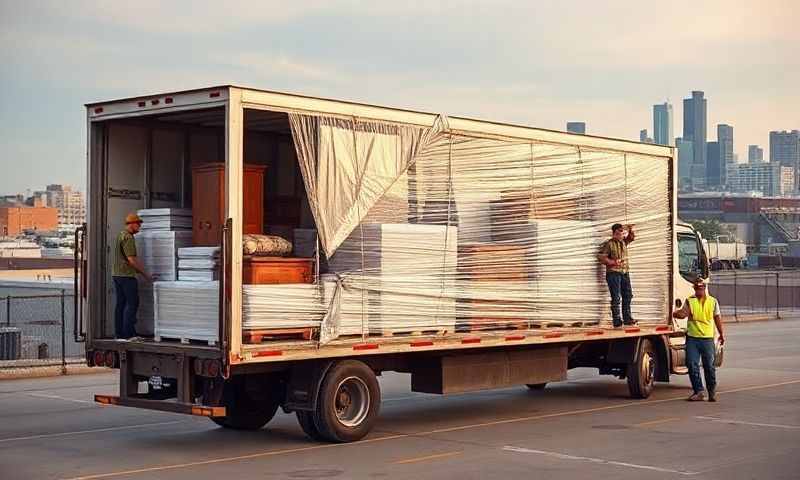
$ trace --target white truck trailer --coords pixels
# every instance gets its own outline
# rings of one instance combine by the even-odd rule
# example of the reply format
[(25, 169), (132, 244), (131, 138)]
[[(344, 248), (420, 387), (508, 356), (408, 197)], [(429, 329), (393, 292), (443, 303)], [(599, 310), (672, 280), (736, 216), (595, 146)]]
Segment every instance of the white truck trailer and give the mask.
[[(413, 391), (443, 394), (522, 385), (537, 389), (566, 379), (567, 369), (586, 366), (626, 380), (633, 398), (647, 398), (656, 382), (669, 382), (671, 374), (684, 374), (685, 321), (672, 320), (670, 311), (691, 293), (691, 279), (708, 276), (708, 263), (699, 235), (688, 225), (676, 224), (676, 168), (674, 148), (228, 85), (88, 104), (88, 223), (76, 233), (76, 336), (86, 339), (87, 364), (120, 369), (120, 395), (96, 395), (101, 403), (206, 416), (226, 429), (257, 429), (268, 423), (279, 407), (296, 414), (302, 430), (315, 439), (339, 442), (359, 440), (370, 431), (381, 405), (378, 377), (383, 371), (409, 372)], [(193, 228), (222, 246), (218, 282), (158, 282), (141, 290), (152, 297), (152, 312), (140, 312), (137, 328), (150, 321), (155, 338), (115, 339), (111, 274), (114, 240), (127, 212), (157, 208), (191, 210)], [(246, 276), (253, 260), (241, 249), (243, 233), (272, 232), (289, 238), (292, 231), (318, 231), (313, 275), (302, 283), (263, 284)], [(613, 329), (603, 271), (596, 259), (599, 244), (610, 236), (611, 224), (636, 224), (630, 257), (636, 325)], [(225, 171), (218, 185), (199, 184), (189, 172), (212, 162)], [(224, 208), (219, 219), (200, 218), (200, 205), (213, 190)], [(263, 184), (255, 188), (243, 182), (252, 164), (266, 169)], [(180, 317), (185, 332), (173, 340), (159, 332)], [(301, 325), (302, 337), (279, 335), (286, 326)], [(293, 255), (300, 255), (302, 235), (296, 233)], [(194, 327), (211, 332), (211, 337), (191, 335)], [(264, 218), (250, 215), (264, 201)]]
[(703, 239), (703, 244), (706, 249), (712, 270), (725, 270), (742, 268), (747, 257), (747, 248), (745, 243), (725, 235), (721, 235), (712, 240), (708, 239)]

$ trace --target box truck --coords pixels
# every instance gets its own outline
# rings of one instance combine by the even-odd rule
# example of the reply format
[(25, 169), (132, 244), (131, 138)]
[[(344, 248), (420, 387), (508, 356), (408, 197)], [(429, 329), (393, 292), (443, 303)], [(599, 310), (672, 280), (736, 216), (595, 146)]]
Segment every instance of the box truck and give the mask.
[[(699, 234), (676, 220), (676, 168), (674, 148), (452, 116), (226, 85), (87, 104), (88, 222), (76, 232), (76, 336), (85, 339), (88, 365), (119, 368), (119, 395), (96, 395), (100, 403), (205, 416), (227, 429), (259, 429), (280, 409), (296, 414), (301, 429), (312, 438), (336, 442), (356, 441), (371, 431), (381, 402), (378, 376), (385, 371), (409, 373), (412, 391), (445, 394), (521, 385), (534, 389), (566, 379), (569, 368), (586, 367), (626, 380), (633, 398), (648, 398), (656, 382), (668, 382), (672, 374), (685, 374), (685, 322), (671, 318), (671, 311), (691, 294), (691, 280), (708, 276), (708, 263)], [(115, 239), (128, 212), (144, 214), (143, 231), (136, 236), (144, 264), (161, 275), (153, 284), (142, 283), (136, 338), (122, 339), (114, 330), (111, 270)], [(615, 223), (635, 224), (635, 241), (629, 244), (635, 325), (612, 327), (607, 286), (596, 253)]]

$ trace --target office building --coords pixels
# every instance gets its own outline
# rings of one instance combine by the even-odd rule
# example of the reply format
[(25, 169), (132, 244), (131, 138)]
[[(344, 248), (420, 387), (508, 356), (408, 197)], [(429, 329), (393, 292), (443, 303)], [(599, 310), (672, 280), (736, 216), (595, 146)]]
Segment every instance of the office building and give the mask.
[[(706, 172), (707, 138), (707, 99), (704, 98), (704, 92), (700, 91), (692, 91), (691, 97), (683, 100), (683, 105), (684, 109), (683, 114), (684, 118), (683, 125), (683, 139), (693, 142), (693, 158), (692, 169), (694, 173)], [(695, 177), (692, 181), (696, 181)]]
[(756, 163), (764, 161), (763, 156), (763, 149), (756, 145), (748, 145), (748, 163)]
[(73, 231), (85, 222), (86, 213), (85, 200), (82, 192), (74, 190), (69, 186), (56, 184), (46, 186), (47, 207), (57, 208), (58, 214), (58, 220), (59, 230), (69, 232)]
[(724, 185), (722, 181), (726, 175), (722, 173), (722, 170), (725, 166), (721, 159), (719, 142), (707, 142), (706, 147), (707, 151), (706, 156), (706, 185), (709, 187), (718, 187)]
[(585, 122), (567, 122), (566, 127), (568, 132), (572, 133), (585, 134), (586, 132), (586, 126)]
[(48, 207), (33, 207), (22, 205), (16, 206), (4, 206), (0, 207), (0, 236), (5, 237), (14, 237), (26, 231), (50, 232), (56, 230), (58, 225), (58, 216), (57, 209)]
[(693, 184), (692, 180), (693, 144), (691, 141), (684, 140), (680, 137), (676, 139), (675, 144), (677, 152), (678, 164), (678, 186), (681, 191), (691, 191)]
[(653, 105), (653, 137), (654, 143), (662, 145), (673, 145), (674, 134), (673, 129), (673, 106), (666, 102), (662, 104)]
[(731, 191), (740, 193), (753, 192), (758, 192), (765, 196), (786, 196), (792, 193), (795, 179), (793, 170), (788, 167), (783, 167), (776, 163), (761, 162), (760, 163), (733, 164), (728, 166), (729, 187)]
[(639, 141), (643, 143), (654, 143), (652, 138), (648, 137), (648, 133), (647, 129), (642, 129), (644, 130), (640, 130), (639, 137)]
[(792, 168), (795, 176), (795, 190), (800, 190), (800, 183), (796, 183), (800, 180), (800, 131), (796, 130), (789, 131), (770, 131), (770, 150), (769, 155), (770, 159), (770, 163), (777, 163), (783, 166)]
[(733, 127), (725, 124), (719, 124), (717, 127), (717, 139), (719, 151), (720, 163), (720, 176), (719, 185), (724, 186), (727, 184), (726, 177), (727, 166), (735, 163), (734, 154), (734, 148)]

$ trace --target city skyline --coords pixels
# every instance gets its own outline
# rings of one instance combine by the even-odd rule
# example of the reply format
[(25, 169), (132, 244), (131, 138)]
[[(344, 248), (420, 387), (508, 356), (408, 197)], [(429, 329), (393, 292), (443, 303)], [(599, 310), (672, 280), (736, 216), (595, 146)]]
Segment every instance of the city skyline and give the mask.
[[(410, 5), (337, 3), (284, 5), (276, 2), (234, 6), (223, 16), (211, 3), (147, 2), (114, 6), (95, 2), (60, 2), (0, 3), (0, 53), (4, 66), (0, 96), (0, 164), (8, 174), (0, 178), (0, 191), (22, 191), (60, 182), (85, 189), (85, 118), (82, 106), (85, 102), (228, 83), (435, 112), (561, 130), (569, 119), (584, 119), (592, 134), (634, 140), (639, 129), (652, 124), (650, 105), (665, 100), (675, 105), (691, 90), (704, 90), (709, 98), (708, 125), (727, 124), (736, 127), (736, 154), (745, 159), (747, 144), (767, 145), (769, 131), (798, 129), (800, 67), (793, 51), (800, 38), (791, 20), (794, 6), (785, 0), (765, 3), (756, 8), (719, 2), (676, 2), (650, 9), (632, 9), (625, 5), (578, 2), (562, 5), (528, 5), (517, 2), (471, 4), (470, 8), (455, 8), (450, 4), (421, 3)], [(665, 55), (649, 55), (653, 37), (669, 38), (672, 46)], [(674, 133), (682, 132), (682, 116), (675, 111)], [(685, 23), (686, 11), (692, 11), (694, 22)], [(315, 42), (297, 42), (297, 38), (316, 38)], [(653, 26), (653, 13), (663, 20)], [(724, 7), (724, 22), (717, 14)]]

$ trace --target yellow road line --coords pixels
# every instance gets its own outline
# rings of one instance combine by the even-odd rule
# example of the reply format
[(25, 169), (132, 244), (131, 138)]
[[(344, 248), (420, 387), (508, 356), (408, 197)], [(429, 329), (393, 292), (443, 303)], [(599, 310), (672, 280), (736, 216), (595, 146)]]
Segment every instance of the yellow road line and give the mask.
[[(144, 473), (231, 462), (279, 455), (296, 453), (329, 448), (350, 446), (418, 436), (426, 436), (430, 435), (490, 426), (522, 422), (619, 409), (635, 406), (643, 406), (652, 405), (675, 401), (684, 400), (687, 396), (682, 396), (655, 400), (648, 400), (577, 410), (540, 415), (514, 418), (453, 427), (374, 438), (351, 443), (313, 445), (313, 446), (268, 451), (230, 457), (224, 457), (213, 459), (179, 464), (163, 465), (131, 470), (125, 470), (70, 478), (66, 480), (91, 480)], [(800, 383), (800, 379), (778, 383), (748, 386), (719, 392), (720, 393), (730, 393), (771, 388)]]
[(640, 427), (656, 425), (669, 422), (676, 420), (678, 420), (682, 417), (668, 417), (670, 418), (666, 418), (650, 421), (633, 424), (634, 427)]
[(391, 463), (393, 464), (407, 464), (421, 462), (430, 460), (450, 457), (462, 454), (464, 451), (453, 451), (444, 453), (412, 458), (409, 459), (399, 460)]

